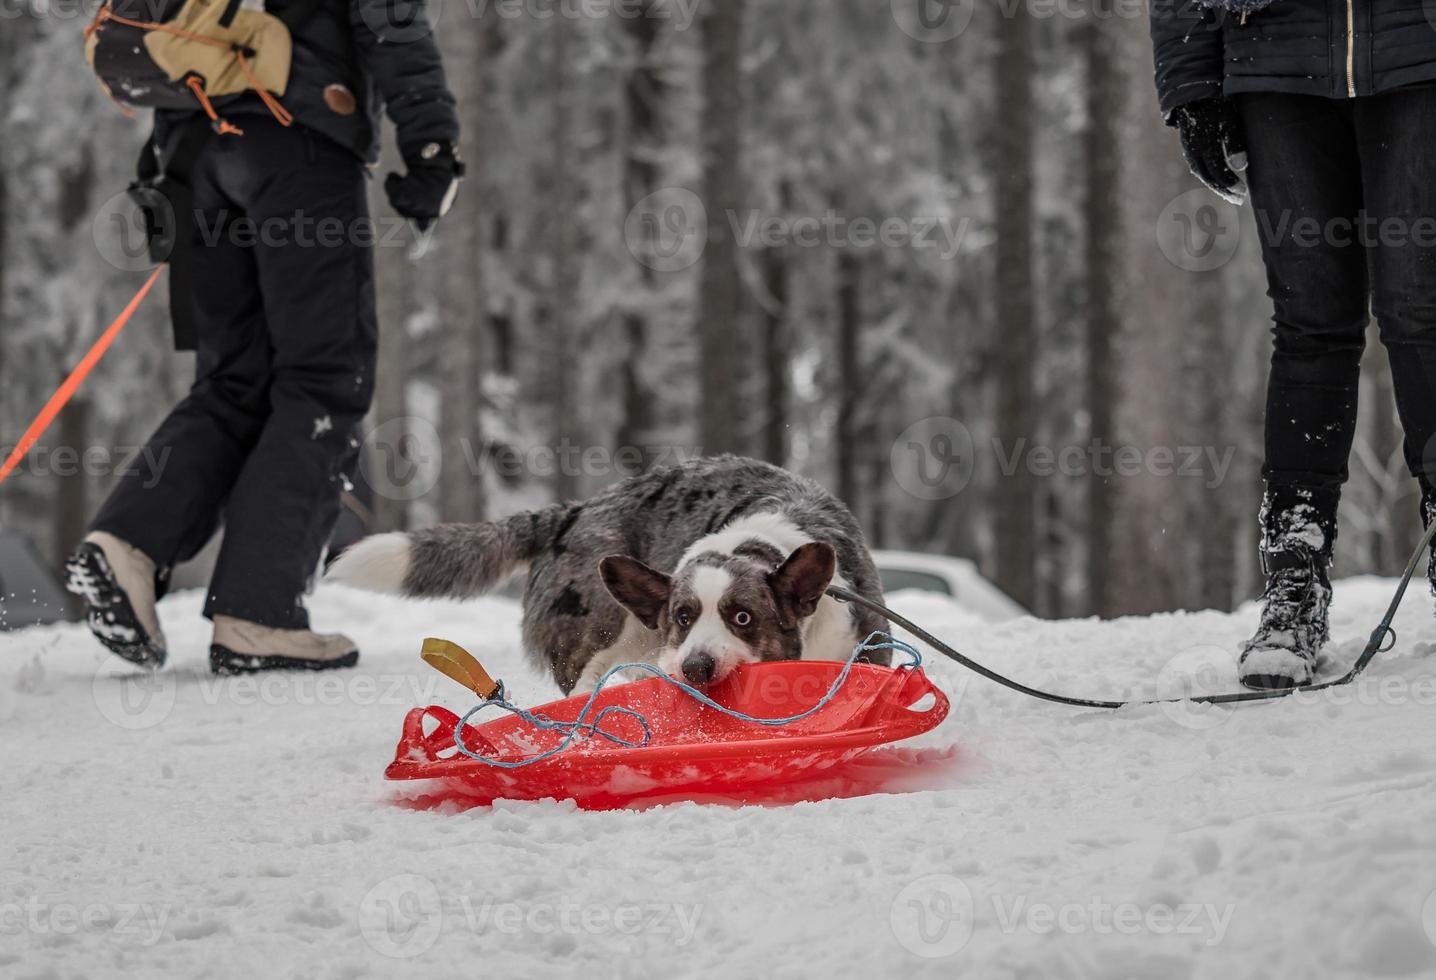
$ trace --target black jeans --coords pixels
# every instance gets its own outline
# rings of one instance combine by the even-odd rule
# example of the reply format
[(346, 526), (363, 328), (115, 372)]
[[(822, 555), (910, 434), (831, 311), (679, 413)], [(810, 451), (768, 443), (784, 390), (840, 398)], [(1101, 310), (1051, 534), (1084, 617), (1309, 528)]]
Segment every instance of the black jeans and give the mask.
[(1332, 526), (1355, 432), (1359, 370), (1369, 312), (1374, 312), (1389, 357), (1410, 470), (1426, 484), (1436, 483), (1436, 86), (1421, 86), (1349, 101), (1282, 94), (1251, 94), (1239, 98), (1249, 149), (1249, 180), (1275, 312), (1274, 344), (1266, 416), (1266, 476), (1274, 509), (1310, 502)]
[(268, 120), (246, 117), (243, 136), (210, 136), (197, 158), (192, 181), (197, 222), (193, 304), (198, 340), (196, 384), (155, 433), (143, 458), (154, 461), (124, 475), (92, 525), (135, 545), (164, 570), (195, 555), (214, 534), (222, 516), (226, 531), (204, 614), (230, 616), (277, 628), (308, 628), (304, 597), (338, 515), (341, 495), (358, 457), (357, 429), (372, 399), (377, 329), (364, 168), (353, 154), (299, 127), (288, 130)]

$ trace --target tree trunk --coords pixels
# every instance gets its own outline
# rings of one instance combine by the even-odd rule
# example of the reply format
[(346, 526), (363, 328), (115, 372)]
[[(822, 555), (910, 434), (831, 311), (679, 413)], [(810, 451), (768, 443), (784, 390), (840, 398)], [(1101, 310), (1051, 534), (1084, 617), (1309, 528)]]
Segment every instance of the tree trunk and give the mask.
[[(1124, 107), (1122, 125), (1124, 158), (1142, 162), (1124, 173), (1123, 262), (1134, 288), (1123, 303), (1123, 314), (1134, 326), (1120, 347), (1120, 370), (1116, 372), (1117, 420), (1122, 443), (1143, 451), (1174, 447), (1180, 443), (1173, 417), (1181, 413), (1179, 364), (1182, 352), (1180, 338), (1192, 325), (1190, 273), (1176, 266), (1153, 245), (1154, 218), (1188, 186), (1189, 176), (1172, 133), (1158, 122), (1155, 93), (1146, 85), (1133, 89)], [(1112, 539), (1113, 562), (1108, 605), (1115, 614), (1142, 615), (1176, 608), (1184, 580), (1191, 574), (1174, 552), (1196, 532), (1172, 488), (1175, 481), (1142, 467), (1118, 476), (1114, 519), (1121, 532)], [(1150, 41), (1142, 24), (1123, 22), (1120, 28), (1123, 57), (1131, 65), (1150, 55)]]
[(554, 161), (554, 212), (551, 247), (554, 282), (552, 325), (553, 443), (558, 452), (554, 480), (554, 495), (560, 501), (581, 497), (582, 478), (575, 452), (563, 450), (562, 446), (582, 446), (578, 409), (578, 324), (581, 266), (576, 237), (579, 218), (579, 185), (581, 180), (573, 135), (575, 123), (574, 46), (575, 19), (561, 14), (553, 19), (553, 81), (554, 103), (552, 142)]
[(69, 402), (58, 416), (54, 444), (56, 451), (51, 460), (54, 469), (54, 500), (51, 555), (56, 568), (63, 564), (65, 557), (80, 541), (84, 535), (90, 516), (90, 508), (88, 487), (89, 479), (83, 464), (83, 456), (90, 443), (89, 434), (91, 414), (89, 402), (78, 397)]
[[(0, 377), (7, 377), (5, 370), (8, 350), (7, 339), (11, 334), (8, 310), (7, 271), (10, 265), (9, 224), (9, 171), (5, 164), (3, 150), (0, 150)], [(8, 35), (0, 37), (0, 63), (8, 64), (10, 56)], [(0, 432), (9, 432), (6, 427), (5, 400), (0, 397)], [(0, 115), (0, 149), (6, 144), (9, 138), (4, 121), (4, 117)]]
[(784, 249), (775, 246), (763, 252), (763, 272), (767, 298), (762, 315), (764, 375), (763, 459), (782, 467), (788, 462), (789, 442), (789, 366), (788, 309), (790, 298), (788, 259)]
[(862, 264), (857, 251), (848, 248), (839, 250), (837, 264), (837, 312), (838, 324), (837, 347), (837, 420), (834, 451), (837, 473), (837, 490), (839, 498), (855, 512), (859, 509), (859, 470), (860, 462), (859, 401), (863, 387), (861, 383), (862, 283)]
[[(1193, 317), (1190, 330), (1181, 332), (1194, 369), (1186, 384), (1188, 417), (1196, 422), (1196, 429), (1187, 432), (1183, 445), (1213, 447), (1219, 455), (1230, 445), (1227, 417), (1232, 400), (1230, 348), (1227, 342), (1226, 279), (1223, 269), (1198, 274), (1191, 279)], [(1197, 579), (1184, 598), (1183, 606), (1230, 611), (1236, 599), (1235, 512), (1230, 490), (1223, 486), (1210, 487), (1205, 479), (1188, 478), (1186, 498), (1191, 501), (1190, 526), (1202, 529), (1193, 539), (1196, 560), (1185, 566), (1198, 569)]]
[[(623, 99), (626, 125), (623, 154), (623, 180), (625, 213), (632, 213), (642, 200), (660, 189), (661, 174), (659, 164), (664, 136), (661, 128), (662, 106), (668, 91), (657, 65), (658, 42), (663, 22), (645, 9), (642, 15), (624, 20), (631, 44), (631, 68), (626, 74)], [(650, 306), (655, 300), (655, 271), (646, 263), (635, 263), (641, 301), (630, 306), (623, 319), (623, 332), (627, 350), (620, 366), (621, 414), (615, 437), (616, 448), (643, 447), (650, 440), (655, 418), (654, 396), (642, 370), (650, 343)], [(631, 243), (642, 254), (651, 254), (648, 242)], [(652, 224), (643, 222), (642, 234), (652, 234)]]
[[(1037, 432), (1038, 417), (1033, 368), (1037, 335), (1034, 273), (1034, 202), (1032, 18), (1016, 9), (998, 18), (998, 42), (994, 65), (995, 113), (993, 122), (995, 159), (996, 267), (995, 335), (993, 349), (996, 390), (996, 432), (1007, 453), (1032, 441)], [(1018, 602), (1031, 609), (1037, 599), (1036, 574), (1037, 507), (1035, 477), (1025, 465), (1018, 465), (1012, 472), (999, 475), (996, 488), (997, 583)]]
[[(1111, 19), (1101, 15), (1094, 0), (1083, 29), (1087, 78), (1086, 104), (1089, 124), (1084, 143), (1087, 172), (1085, 207), (1087, 316), (1085, 338), (1087, 350), (1086, 397), (1089, 420), (1088, 436), (1093, 445), (1114, 446), (1115, 382), (1112, 362), (1114, 337), (1120, 333), (1121, 317), (1118, 284), (1122, 276), (1119, 120), (1124, 80), (1119, 55), (1111, 33)], [(1110, 479), (1093, 472), (1087, 481), (1086, 548), (1087, 605), (1090, 614), (1110, 615), (1114, 612), (1110, 592), (1112, 552), (1113, 497), (1117, 490)]]
[[(6, 147), (12, 145), (9, 113), (0, 113), (0, 377), (10, 377), (5, 373), (10, 339), (13, 333), (9, 317), (8, 271), (11, 267), (10, 220), (10, 185), (12, 180)], [(18, 80), (17, 75), (20, 69), (21, 34), (29, 35), (30, 16), (10, 20), (0, 32), (0, 84), (6, 85), (4, 90), (14, 92)], [(0, 398), (0, 432), (11, 432), (6, 426), (5, 399)], [(0, 523), (4, 523), (5, 514), (0, 510)]]
[(746, 0), (729, 0), (708, 7), (703, 19), (703, 109), (701, 123), (703, 138), (704, 201), (708, 220), (708, 239), (703, 261), (698, 318), (700, 358), (700, 441), (705, 453), (747, 452), (750, 430), (748, 423), (747, 355), (751, 353), (742, 332), (738, 246), (728, 219), (740, 208), (741, 113), (741, 44)]
[[(377, 295), (380, 326), (375, 398), (369, 424), (372, 435), (365, 445), (369, 455), (365, 465), (373, 495), (374, 526), (369, 529), (373, 533), (406, 530), (410, 526), (409, 501), (392, 482), (385, 468), (396, 464), (397, 455), (404, 450), (409, 413), (407, 391), (410, 369), (408, 327), (408, 313), (415, 299), (412, 264), (406, 249), (378, 249), (376, 256)], [(389, 220), (398, 220), (394, 214), (375, 200), (373, 206)]]
[(441, 337), (439, 362), (440, 434), (443, 464), (438, 490), (440, 520), (455, 522), (475, 522), (484, 514), (484, 487), (479, 463), (483, 450), (481, 419), (486, 303), (481, 281), (481, 258), (484, 247), (481, 181), (476, 171), (482, 150), (483, 63), (486, 17), (470, 17), (463, 5), (450, 5), (441, 34), (449, 80), (458, 101), (462, 131), (462, 152), (470, 171), (450, 215), (439, 225), (442, 239), (439, 311)]

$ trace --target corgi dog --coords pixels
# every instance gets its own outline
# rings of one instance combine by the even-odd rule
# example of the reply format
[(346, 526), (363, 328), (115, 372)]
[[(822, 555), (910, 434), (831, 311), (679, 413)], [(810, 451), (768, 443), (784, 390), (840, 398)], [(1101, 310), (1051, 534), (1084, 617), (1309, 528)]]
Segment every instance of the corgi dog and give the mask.
[[(721, 681), (742, 663), (799, 659), (846, 660), (870, 633), (889, 629), (886, 619), (826, 595), (834, 584), (881, 603), (880, 579), (857, 522), (846, 506), (814, 482), (758, 460), (723, 455), (660, 468), (618, 483), (588, 501), (556, 505), (487, 523), (439, 526), (415, 532), (377, 535), (356, 544), (334, 561), (327, 579), (358, 588), (416, 598), (466, 598), (484, 595), (518, 572), (526, 572), (522, 629), (525, 651), (549, 671), (565, 694), (591, 690), (607, 670), (620, 663), (647, 662), (698, 687)], [(890, 653), (876, 650), (863, 659), (886, 664)]]

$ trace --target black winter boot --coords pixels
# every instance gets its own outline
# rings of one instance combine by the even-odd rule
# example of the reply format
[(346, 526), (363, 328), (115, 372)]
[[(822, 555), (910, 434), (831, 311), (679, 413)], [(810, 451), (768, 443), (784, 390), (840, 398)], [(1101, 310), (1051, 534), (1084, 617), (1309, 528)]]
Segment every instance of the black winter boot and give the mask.
[(1267, 579), (1262, 618), (1255, 636), (1243, 645), (1239, 669), (1242, 684), (1257, 690), (1285, 690), (1309, 684), (1314, 678), (1319, 652), (1329, 639), (1328, 613), (1332, 594), (1328, 573), (1335, 538), (1334, 499), (1322, 506), (1306, 491), (1271, 491), (1262, 512), (1263, 535), (1262, 556)]
[[(1436, 488), (1427, 485), (1423, 479), (1422, 484), (1422, 493), (1421, 510), (1423, 525), (1423, 529), (1427, 529), (1436, 518)], [(1436, 596), (1436, 544), (1433, 545), (1428, 567), (1428, 579), (1430, 583), (1433, 596)]]

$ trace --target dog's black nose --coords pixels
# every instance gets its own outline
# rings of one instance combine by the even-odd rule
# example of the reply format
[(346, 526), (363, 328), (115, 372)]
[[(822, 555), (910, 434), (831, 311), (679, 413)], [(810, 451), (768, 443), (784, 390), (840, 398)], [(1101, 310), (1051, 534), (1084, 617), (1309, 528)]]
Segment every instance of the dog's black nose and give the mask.
[(711, 681), (716, 670), (716, 661), (710, 654), (703, 652), (695, 652), (688, 655), (682, 663), (682, 673), (688, 682), (695, 685), (705, 685)]

